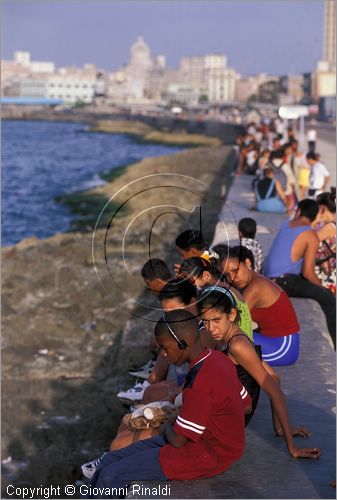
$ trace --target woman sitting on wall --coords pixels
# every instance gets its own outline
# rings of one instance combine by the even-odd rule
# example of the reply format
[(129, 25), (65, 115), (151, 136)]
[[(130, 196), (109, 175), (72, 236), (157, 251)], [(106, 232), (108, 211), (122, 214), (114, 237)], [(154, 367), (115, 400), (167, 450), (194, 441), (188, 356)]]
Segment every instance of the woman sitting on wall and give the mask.
[(286, 196), (279, 181), (275, 179), (273, 173), (272, 169), (268, 167), (264, 169), (264, 178), (256, 182), (254, 186), (254, 190), (256, 201), (256, 210), (262, 212), (268, 212), (283, 213), (287, 212), (287, 203)]
[(255, 343), (261, 345), (262, 351), (262, 359), (275, 366), (288, 365), (295, 363), (298, 358), (300, 341), (299, 336), (299, 325), (295, 311), (286, 293), (274, 282), (252, 270), (251, 262), (248, 258), (244, 247), (236, 246), (229, 249), (227, 258), (222, 263), (223, 271), (227, 281), (242, 291), (243, 296), (250, 310), (253, 321), (258, 324), (258, 330), (254, 332), (253, 336)]

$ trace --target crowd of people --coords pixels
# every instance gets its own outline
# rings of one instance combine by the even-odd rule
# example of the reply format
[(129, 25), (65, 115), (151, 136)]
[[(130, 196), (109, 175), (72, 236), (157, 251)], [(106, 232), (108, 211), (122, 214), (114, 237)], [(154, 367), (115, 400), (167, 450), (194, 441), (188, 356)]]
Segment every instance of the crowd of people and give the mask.
[[(298, 363), (301, 342), (300, 325), (290, 297), (312, 298), (318, 302), (325, 316), (332, 343), (336, 349), (335, 293), (336, 261), (335, 191), (326, 192), (329, 177), (312, 144), (307, 155), (298, 151), (298, 143), (291, 129), (286, 130), (286, 142), (277, 121), (258, 125), (250, 124), (245, 134), (238, 139), (239, 152), (238, 173), (254, 174), (253, 186), (257, 211), (288, 212), (289, 217), (281, 226), (266, 256), (256, 238), (257, 224), (251, 216), (241, 219), (238, 225), (240, 245), (218, 244), (211, 248), (197, 229), (188, 229), (176, 237), (175, 245), (181, 261), (170, 270), (163, 259), (149, 259), (140, 270), (148, 292), (155, 295), (163, 312), (155, 327), (150, 349), (151, 360), (141, 368), (128, 372), (139, 379), (133, 388), (118, 393), (118, 397), (131, 405), (128, 418), (123, 420), (108, 450), (101, 456), (82, 466), (83, 475), (91, 481), (92, 491), (114, 491), (122, 490), (133, 481), (146, 480), (162, 481), (211, 477), (223, 472), (240, 459), (244, 450), (245, 428), (251, 420), (258, 404), (261, 388), (270, 399), (272, 425), (275, 434), (284, 438), (290, 456), (296, 458), (319, 458), (321, 449), (297, 447), (294, 437), (305, 437), (311, 434), (303, 426), (291, 426), (286, 401), (276, 367)], [(150, 416), (159, 407), (161, 412), (154, 426)]]
[(308, 150), (306, 154), (299, 150), (299, 144), (292, 127), (286, 127), (280, 118), (275, 120), (264, 121), (258, 126), (252, 123), (248, 125), (245, 133), (237, 139), (239, 162), (237, 174), (247, 173), (255, 177), (252, 184), (255, 196), (255, 210), (263, 212), (286, 212), (292, 216), (298, 201), (307, 197), (315, 198), (320, 194), (326, 191), (330, 178), (329, 171), (321, 160), (320, 155), (316, 150), (316, 140), (312, 140), (312, 130), (308, 129)]

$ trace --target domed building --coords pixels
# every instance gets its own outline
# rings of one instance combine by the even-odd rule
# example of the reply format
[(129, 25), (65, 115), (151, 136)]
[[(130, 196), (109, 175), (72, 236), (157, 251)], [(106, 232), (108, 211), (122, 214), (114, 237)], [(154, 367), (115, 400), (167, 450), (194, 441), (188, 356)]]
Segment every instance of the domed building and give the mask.
[(142, 36), (139, 36), (136, 42), (132, 46), (130, 52), (131, 54), (130, 61), (126, 68), (126, 72), (128, 84), (127, 85), (128, 89), (127, 94), (130, 102), (142, 101), (145, 97), (145, 89), (147, 76), (153, 65), (151, 58), (151, 52), (149, 47), (143, 40)]
[(143, 40), (142, 36), (139, 36), (136, 42), (132, 46), (130, 51), (131, 53), (131, 57), (129, 65), (132, 68), (146, 71), (151, 68), (152, 64), (150, 48)]

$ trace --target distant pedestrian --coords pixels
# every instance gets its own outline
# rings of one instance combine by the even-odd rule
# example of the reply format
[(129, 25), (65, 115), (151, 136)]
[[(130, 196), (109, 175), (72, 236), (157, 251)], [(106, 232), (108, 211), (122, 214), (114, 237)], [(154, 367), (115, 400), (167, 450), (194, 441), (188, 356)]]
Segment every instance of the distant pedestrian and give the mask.
[(308, 152), (313, 153), (315, 152), (316, 147), (317, 133), (315, 129), (314, 128), (310, 128), (309, 130), (308, 128), (307, 134)]
[(291, 140), (290, 145), (291, 143), (292, 152), (290, 158), (290, 165), (295, 176), (297, 184), (297, 196), (299, 200), (304, 199), (307, 195), (307, 191), (309, 187), (310, 167), (306, 159), (305, 154), (298, 149), (298, 140)]
[(330, 179), (330, 174), (326, 166), (322, 162), (318, 161), (318, 155), (312, 152), (308, 152), (306, 156), (307, 161), (311, 168), (309, 184), (309, 188), (308, 192), (309, 196), (314, 198), (323, 192), (327, 191), (327, 187)]

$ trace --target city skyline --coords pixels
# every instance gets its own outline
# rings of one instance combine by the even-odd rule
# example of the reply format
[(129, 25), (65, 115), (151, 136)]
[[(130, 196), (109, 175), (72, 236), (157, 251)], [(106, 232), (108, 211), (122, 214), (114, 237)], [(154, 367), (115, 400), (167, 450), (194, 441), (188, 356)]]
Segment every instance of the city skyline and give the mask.
[(110, 71), (116, 70), (128, 61), (130, 48), (140, 33), (152, 50), (152, 55), (165, 54), (168, 67), (178, 67), (181, 57), (213, 53), (226, 53), (230, 65), (244, 75), (266, 72), (272, 74), (297, 74), (312, 70), (322, 56), (323, 46), (323, 20), (324, 2), (301, 1), (245, 2), (220, 1), (216, 2), (140, 2), (130, 1), (121, 3), (116, 1), (100, 2), (85, 1), (69, 2), (21, 2), (13, 0), (3, 2), (2, 59), (11, 59), (15, 51), (21, 50), (30, 51), (34, 60), (54, 61), (57, 67), (94, 63), (97, 67)]

